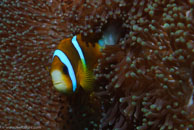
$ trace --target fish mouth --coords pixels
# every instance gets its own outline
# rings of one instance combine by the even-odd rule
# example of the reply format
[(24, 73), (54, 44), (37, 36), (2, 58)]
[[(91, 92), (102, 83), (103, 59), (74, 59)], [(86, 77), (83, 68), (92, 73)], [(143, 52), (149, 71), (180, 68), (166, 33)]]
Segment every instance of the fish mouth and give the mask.
[(65, 84), (62, 82), (55, 82), (52, 84), (56, 85)]
[(56, 88), (64, 86), (62, 87), (64, 87), (67, 85), (63, 82), (53, 82), (53, 84)]
[(68, 91), (68, 88), (70, 88), (68, 85), (67, 81), (66, 81), (64, 76), (63, 75), (60, 70), (55, 70), (51, 72), (52, 80), (54, 87), (54, 88), (60, 92), (64, 92), (64, 93)]
[(60, 92), (62, 92), (66, 93), (67, 91), (67, 87), (65, 83), (66, 82), (61, 82), (63, 81), (59, 82), (53, 82), (54, 88)]

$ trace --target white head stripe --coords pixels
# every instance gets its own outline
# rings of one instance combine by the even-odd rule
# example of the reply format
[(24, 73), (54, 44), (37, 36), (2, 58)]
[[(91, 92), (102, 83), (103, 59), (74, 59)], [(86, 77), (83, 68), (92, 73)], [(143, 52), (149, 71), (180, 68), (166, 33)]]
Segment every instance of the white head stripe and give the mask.
[(82, 51), (77, 41), (76, 37), (75, 35), (72, 39), (72, 42), (78, 53), (82, 62), (83, 62), (84, 66), (86, 65), (85, 59)]
[(57, 51), (56, 49), (53, 55), (53, 59), (56, 55), (58, 57), (63, 64), (67, 66), (69, 73), (69, 75), (71, 79), (73, 88), (73, 92), (76, 90), (77, 86), (76, 78), (75, 73), (71, 64), (71, 63), (68, 58), (65, 54), (66, 53), (64, 53), (60, 50), (57, 49)]

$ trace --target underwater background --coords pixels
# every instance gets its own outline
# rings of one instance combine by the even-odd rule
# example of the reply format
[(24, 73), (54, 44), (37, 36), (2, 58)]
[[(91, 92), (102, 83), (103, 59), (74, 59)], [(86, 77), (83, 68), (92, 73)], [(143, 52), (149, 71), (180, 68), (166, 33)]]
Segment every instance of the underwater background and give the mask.
[[(165, 130), (169, 129), (176, 130), (194, 130), (194, 54), (194, 0), (127, 0), (18, 0), (1, 0), (0, 3), (0, 129), (16, 129), (16, 127), (22, 127), (18, 129), (29, 129), (29, 128), (45, 130), (114, 130)], [(80, 34), (85, 38), (85, 41), (96, 41), (101, 37), (104, 30), (110, 23), (119, 25), (119, 27), (123, 29), (117, 45), (107, 46), (102, 53), (102, 58), (98, 59), (98, 66), (94, 69), (96, 81), (96, 86), (91, 94), (81, 91), (69, 98), (65, 95), (58, 92), (54, 89), (49, 72), (52, 60), (52, 55), (59, 42), (65, 38)]]

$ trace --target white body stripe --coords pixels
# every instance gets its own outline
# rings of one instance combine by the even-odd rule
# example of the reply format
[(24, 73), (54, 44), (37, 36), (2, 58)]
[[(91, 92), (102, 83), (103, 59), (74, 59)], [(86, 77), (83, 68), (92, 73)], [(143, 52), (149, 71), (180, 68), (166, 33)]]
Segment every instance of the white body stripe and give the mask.
[(75, 73), (74, 71), (71, 63), (67, 56), (64, 54), (66, 53), (64, 53), (60, 50), (57, 49), (57, 51), (56, 49), (53, 55), (53, 59), (56, 55), (58, 57), (63, 64), (67, 66), (69, 73), (69, 75), (71, 79), (73, 88), (73, 92), (76, 90), (77, 86), (76, 78)]
[(79, 43), (78, 43), (76, 38), (78, 37), (74, 36), (72, 39), (72, 42), (78, 53), (82, 62), (83, 62), (84, 66), (86, 66), (86, 62), (82, 51), (79, 45)]

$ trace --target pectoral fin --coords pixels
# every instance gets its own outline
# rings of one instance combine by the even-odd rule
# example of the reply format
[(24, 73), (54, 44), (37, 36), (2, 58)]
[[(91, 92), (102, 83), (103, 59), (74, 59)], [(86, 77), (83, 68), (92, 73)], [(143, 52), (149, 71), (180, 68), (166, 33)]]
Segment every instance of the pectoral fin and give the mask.
[(93, 89), (94, 83), (94, 77), (93, 72), (88, 70), (88, 68), (83, 66), (82, 62), (80, 61), (78, 65), (78, 70), (77, 74), (79, 78), (79, 83), (83, 89), (87, 91), (91, 91)]

